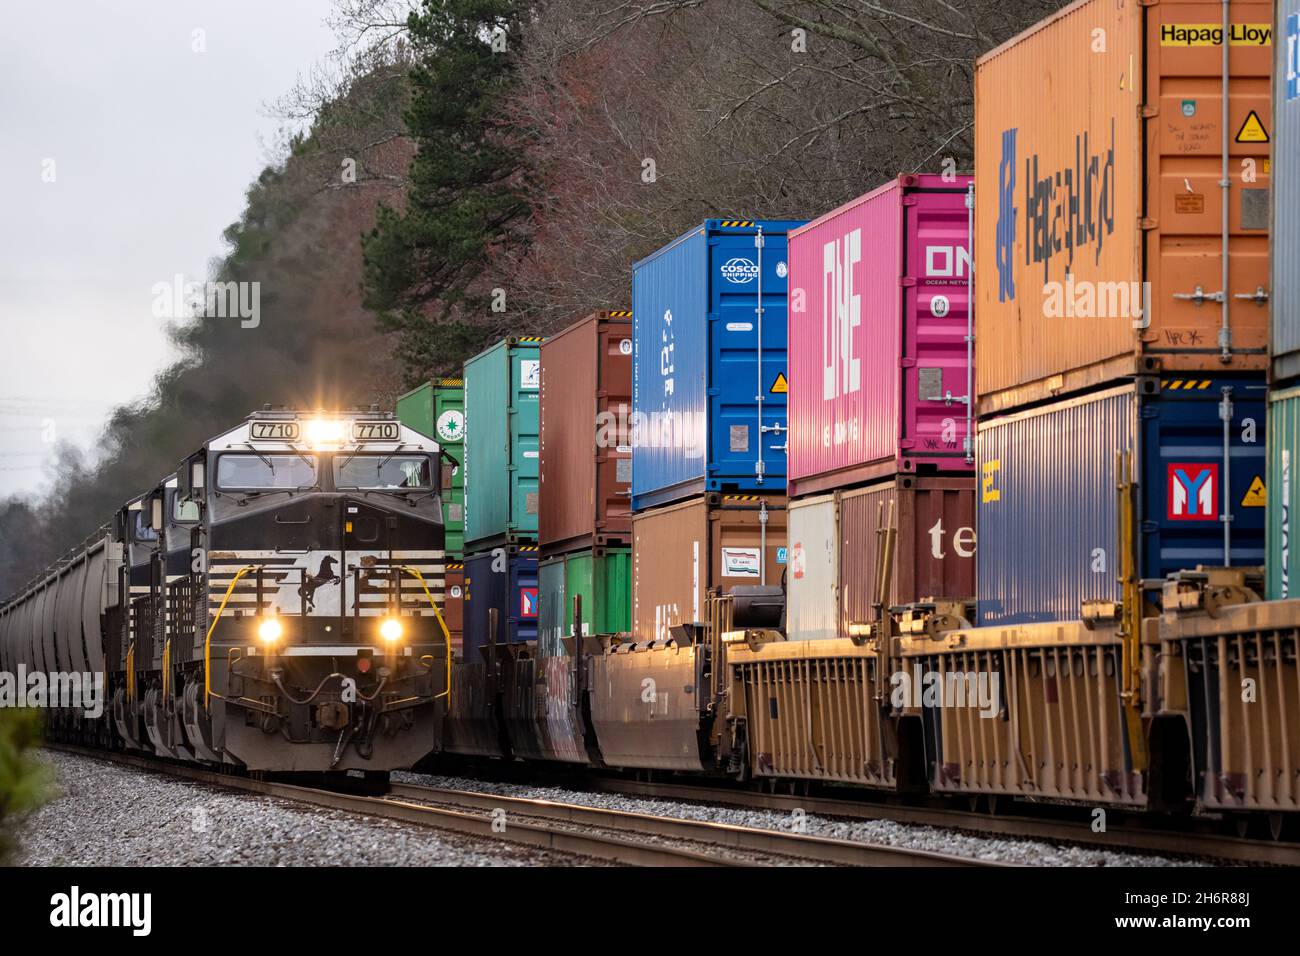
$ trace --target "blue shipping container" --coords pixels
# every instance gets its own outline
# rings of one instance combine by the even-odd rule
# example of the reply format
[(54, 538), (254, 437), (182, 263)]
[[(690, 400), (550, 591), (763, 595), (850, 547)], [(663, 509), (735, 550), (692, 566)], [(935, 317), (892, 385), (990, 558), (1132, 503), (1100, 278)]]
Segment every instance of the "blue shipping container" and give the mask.
[[(632, 457), (632, 508), (638, 510), (680, 500), (705, 491), (784, 493), (786, 485), (787, 297), (787, 234), (804, 221), (748, 221), (711, 219), (633, 266), (634, 349), (633, 362), (634, 435)], [(758, 310), (761, 285), (762, 313)]]
[(464, 570), (463, 638), (464, 656), (467, 661), (481, 661), (479, 649), (492, 643), (489, 613), (494, 607), (497, 611), (496, 643), (520, 643), (538, 640), (538, 564), (536, 547), (518, 548), (501, 548), (466, 558)]
[[(1263, 374), (1247, 376), (1151, 379), (980, 422), (977, 439), (977, 457), (981, 478), (977, 508), (977, 583), (979, 624), (990, 625), (1077, 619), (1084, 600), (1119, 601), (1117, 451), (1136, 455), (1139, 576), (1154, 582), (1173, 572), (1198, 566), (1263, 565), (1265, 549), (1265, 386)], [(1230, 455), (1224, 455), (1224, 423), (1219, 413), (1225, 387), (1231, 390)], [(1231, 561), (1224, 561), (1224, 514), (1230, 516)]]

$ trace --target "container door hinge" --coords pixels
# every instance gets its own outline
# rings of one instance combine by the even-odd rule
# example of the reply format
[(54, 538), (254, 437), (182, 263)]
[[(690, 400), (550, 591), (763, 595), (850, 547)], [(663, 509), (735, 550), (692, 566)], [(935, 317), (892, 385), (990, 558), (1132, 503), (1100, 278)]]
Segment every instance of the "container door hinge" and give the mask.
[(912, 287), (916, 286), (917, 282), (916, 278), (911, 276), (900, 277), (900, 287)]
[(1158, 228), (1158, 219), (1150, 217), (1141, 217), (1138, 221), (1139, 228), (1144, 231), (1154, 230)]
[(918, 197), (911, 195), (906, 195), (901, 201), (901, 205), (906, 206), (915, 206), (918, 202)]
[(1155, 533), (1159, 530), (1159, 526), (1158, 522), (1150, 520), (1145, 520), (1140, 523), (1140, 531), (1144, 534), (1151, 534)]
[(1144, 105), (1139, 108), (1139, 114), (1141, 118), (1148, 119), (1157, 117), (1160, 111), (1158, 106), (1148, 105)]
[(899, 368), (910, 368), (915, 367), (917, 359), (911, 357), (901, 357), (899, 360)]

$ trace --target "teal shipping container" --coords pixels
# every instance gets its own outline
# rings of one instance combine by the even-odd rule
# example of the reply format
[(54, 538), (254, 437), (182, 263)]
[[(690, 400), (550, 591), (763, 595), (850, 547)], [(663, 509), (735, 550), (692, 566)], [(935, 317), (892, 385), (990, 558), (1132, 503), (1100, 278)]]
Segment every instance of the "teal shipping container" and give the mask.
[(443, 510), (446, 533), (446, 551), (449, 559), (464, 558), (464, 439), (465, 435), (464, 398), (464, 380), (460, 378), (441, 378), (424, 384), (400, 397), (396, 404), (396, 413), (402, 423), (437, 440), (441, 448), (459, 464), (452, 466), (452, 481), (450, 490), (443, 493)]
[(507, 337), (465, 363), (465, 459), (465, 547), (473, 552), (500, 545), (536, 542), (538, 529), (540, 346), (545, 337)]
[(1279, 600), (1295, 597), (1300, 584), (1296, 566), (1296, 555), (1291, 538), (1293, 534), (1293, 517), (1297, 515), (1297, 456), (1300, 450), (1300, 387), (1292, 387), (1271, 393), (1268, 411), (1268, 476), (1266, 497), (1267, 529), (1266, 574), (1268, 600)]
[(582, 634), (589, 635), (628, 633), (631, 626), (631, 548), (597, 548), (578, 552), (544, 561), (539, 566), (539, 601), (538, 646), (540, 656), (556, 656), (564, 653), (563, 638), (574, 632), (573, 600), (575, 595), (581, 595)]

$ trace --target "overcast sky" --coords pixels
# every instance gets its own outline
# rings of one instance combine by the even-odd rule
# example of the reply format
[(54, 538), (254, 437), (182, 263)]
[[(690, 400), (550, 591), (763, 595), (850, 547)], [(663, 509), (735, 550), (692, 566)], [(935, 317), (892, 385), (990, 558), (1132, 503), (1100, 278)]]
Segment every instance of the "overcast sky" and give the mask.
[(0, 42), (0, 494), (40, 490), (49, 483), (54, 438), (90, 447), (111, 407), (146, 395), (152, 376), (172, 358), (163, 321), (153, 316), (151, 287), (180, 273), (192, 280), (206, 278), (210, 261), (225, 252), (221, 234), (243, 211), (245, 189), (269, 159), (282, 123), (270, 115), (269, 104), (290, 90), (298, 75), (324, 60), (336, 42), (325, 22), (331, 0), (75, 0), (7, 4)]

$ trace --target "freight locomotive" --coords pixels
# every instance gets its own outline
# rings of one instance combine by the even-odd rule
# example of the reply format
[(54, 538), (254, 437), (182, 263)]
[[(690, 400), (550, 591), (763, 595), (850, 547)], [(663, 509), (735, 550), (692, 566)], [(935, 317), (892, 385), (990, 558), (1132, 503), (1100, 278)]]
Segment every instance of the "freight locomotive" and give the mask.
[(0, 608), (0, 667), (9, 672), (104, 675), (107, 709), (96, 719), (88, 708), (61, 707), (50, 714), (47, 732), (55, 739), (150, 752), (163, 757), (262, 771), (365, 772), (379, 774), (413, 764), (438, 746), (448, 693), (449, 636), (442, 617), (445, 535), (440, 497), (445, 457), (437, 443), (373, 408), (331, 416), (267, 407), (207, 443), (158, 486), (122, 506), (109, 525)]

